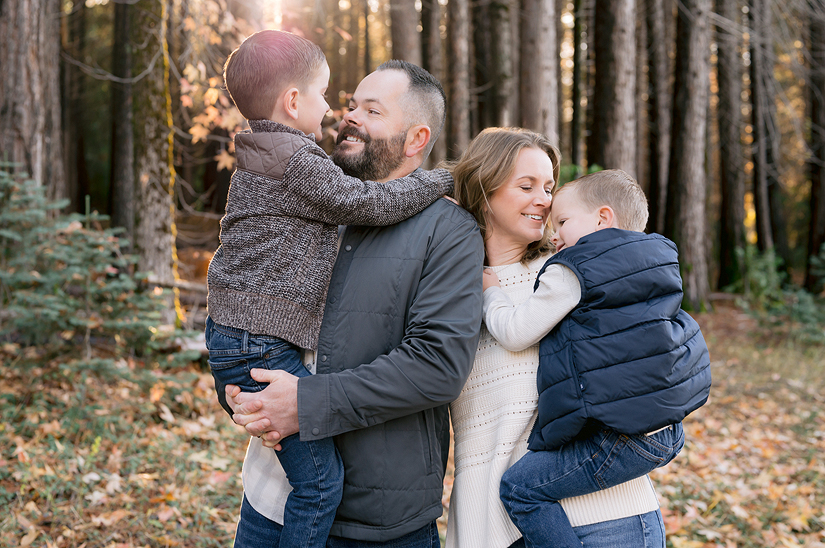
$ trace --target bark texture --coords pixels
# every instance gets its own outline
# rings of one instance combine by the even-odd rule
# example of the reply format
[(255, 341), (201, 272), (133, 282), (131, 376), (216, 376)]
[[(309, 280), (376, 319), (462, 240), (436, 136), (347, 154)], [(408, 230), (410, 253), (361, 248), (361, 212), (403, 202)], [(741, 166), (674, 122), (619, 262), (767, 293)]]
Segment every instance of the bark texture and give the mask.
[[(168, 54), (166, 46), (166, 0), (139, 0), (134, 6), (134, 44), (141, 44), (134, 51), (134, 71), (140, 73), (150, 66), (151, 71), (135, 85), (135, 121), (136, 209), (135, 245), (139, 259), (138, 270), (151, 273), (161, 286), (171, 287), (177, 276), (174, 188), (175, 174), (173, 168), (171, 102), (168, 84), (169, 73)], [(178, 306), (172, 301), (164, 321), (170, 323), (174, 321)]]
[(739, 53), (742, 34), (735, 31), (739, 26), (737, 0), (716, 0), (716, 11), (722, 23), (717, 26), (716, 37), (718, 48), (717, 60), (718, 102), (717, 113), (720, 143), (720, 179), (721, 197), (719, 267), (718, 288), (724, 288), (739, 281), (742, 276), (742, 267), (736, 253), (736, 248), (743, 248), (745, 244), (744, 223), (744, 159), (740, 132), (744, 121), (741, 114), (742, 68)]
[[(422, 66), (443, 83), (443, 52), (440, 28), (441, 22), (441, 8), (437, 0), (422, 0)], [(446, 158), (446, 136), (442, 134), (434, 145), (429, 158), (429, 165), (433, 167)]]
[(594, 94), (593, 150), (588, 152), (589, 163), (595, 163), (604, 168), (622, 169), (635, 176), (636, 118), (635, 99), (636, 83), (635, 0), (609, 0), (599, 3), (595, 13), (595, 70), (596, 74)]
[(469, 0), (451, 0), (448, 4), (449, 32), (448, 73), (447, 138), (447, 156), (454, 159), (468, 146), (470, 138), (470, 119), (469, 115), (470, 95), (469, 59), (470, 55), (470, 7)]
[(60, 2), (56, 0), (3, 0), (0, 4), (0, 69), (4, 77), (0, 79), (0, 159), (16, 163), (18, 171), (24, 171), (47, 188), (47, 196), (51, 199), (61, 199), (67, 196), (61, 125), (60, 69)]
[(554, 21), (561, 16), (556, 11), (556, 0), (523, 0), (521, 15), (521, 60), (519, 98), (521, 116), (519, 121), (519, 125), (545, 134), (558, 147), (559, 139), (558, 83), (559, 79), (559, 56), (557, 30)]
[(664, 233), (670, 149), (671, 113), (672, 95), (670, 91), (670, 64), (668, 54), (667, 27), (666, 20), (672, 17), (672, 8), (670, 0), (646, 0), (647, 53), (648, 57), (648, 155), (648, 195), (650, 210), (649, 229), (654, 232)]
[(113, 51), (113, 74), (122, 81), (112, 83), (112, 157), (110, 205), (112, 226), (125, 228), (124, 237), (134, 243), (135, 215), (135, 190), (134, 151), (131, 72), (132, 54), (130, 35), (131, 5), (125, 3), (115, 3), (115, 27)]
[(810, 257), (819, 255), (825, 242), (825, 0), (812, 0), (811, 5), (810, 34), (811, 54), (809, 98), (811, 117), (811, 130), (810, 139), (811, 157), (809, 161), (809, 167), (811, 182), (810, 217), (808, 244), (808, 260), (805, 284), (806, 289), (819, 294), (823, 290), (824, 280), (816, 276), (811, 267)]
[(770, 218), (771, 214), (768, 192), (768, 161), (769, 137), (767, 133), (769, 116), (767, 83), (766, 36), (764, 19), (768, 0), (749, 0), (749, 27), (751, 63), (750, 69), (753, 137), (753, 183), (754, 205), (756, 212), (757, 245), (760, 251), (765, 251), (774, 247)]
[(418, 32), (419, 17), (413, 0), (390, 0), (391, 32), (393, 58), (407, 61), (420, 66), (422, 63), (420, 34)]
[(679, 10), (676, 37), (675, 98), (674, 102), (672, 135), (673, 151), (669, 170), (671, 183), (669, 187), (665, 235), (671, 238), (679, 248), (686, 306), (692, 310), (703, 310), (706, 306), (709, 292), (707, 248), (705, 147), (709, 86), (709, 35), (710, 0), (682, 0)]

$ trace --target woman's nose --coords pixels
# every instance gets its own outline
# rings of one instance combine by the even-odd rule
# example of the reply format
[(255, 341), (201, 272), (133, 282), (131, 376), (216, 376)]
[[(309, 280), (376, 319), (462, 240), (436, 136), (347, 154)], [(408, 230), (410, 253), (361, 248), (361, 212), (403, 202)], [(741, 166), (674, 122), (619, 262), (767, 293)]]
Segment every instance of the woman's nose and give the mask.
[(543, 207), (549, 207), (551, 200), (551, 198), (544, 189), (539, 189), (536, 193), (534, 200), (535, 203)]

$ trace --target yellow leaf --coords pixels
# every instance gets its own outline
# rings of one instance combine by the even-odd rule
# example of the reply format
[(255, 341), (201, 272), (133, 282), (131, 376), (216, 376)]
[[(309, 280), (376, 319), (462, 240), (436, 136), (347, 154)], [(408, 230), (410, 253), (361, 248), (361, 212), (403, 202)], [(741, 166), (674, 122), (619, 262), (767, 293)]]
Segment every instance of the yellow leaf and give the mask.
[(200, 74), (199, 69), (194, 66), (188, 63), (183, 70), (183, 74), (188, 82), (198, 82)]
[(188, 95), (181, 95), (181, 105), (188, 108), (192, 108), (193, 106), (193, 102), (192, 98)]
[(210, 133), (209, 129), (199, 124), (197, 124), (191, 128), (190, 128), (189, 132), (193, 137), (192, 143), (194, 144), (200, 141), (206, 141), (206, 138)]
[(220, 91), (215, 88), (209, 88), (204, 94), (204, 102), (207, 106), (215, 104), (217, 102), (220, 95)]
[(20, 526), (27, 529), (31, 529), (33, 528), (33, 524), (27, 519), (24, 516), (20, 515), (16, 515), (17, 521)]
[(196, 29), (196, 24), (195, 20), (191, 17), (186, 17), (183, 22), (184, 29), (188, 31), (192, 31)]
[(170, 409), (165, 405), (161, 403), (160, 406), (160, 411), (159, 415), (161, 419), (167, 422), (171, 423), (175, 423), (175, 418)]
[(31, 545), (38, 536), (39, 532), (35, 530), (30, 530), (26, 535), (21, 538), (20, 543), (20, 547), (26, 547)]
[(219, 171), (223, 169), (232, 170), (235, 162), (235, 158), (227, 150), (223, 150), (217, 155), (212, 158), (218, 162), (217, 168)]
[(671, 536), (670, 540), (674, 548), (702, 548), (704, 544), (703, 542), (691, 540), (684, 537), (676, 536)]

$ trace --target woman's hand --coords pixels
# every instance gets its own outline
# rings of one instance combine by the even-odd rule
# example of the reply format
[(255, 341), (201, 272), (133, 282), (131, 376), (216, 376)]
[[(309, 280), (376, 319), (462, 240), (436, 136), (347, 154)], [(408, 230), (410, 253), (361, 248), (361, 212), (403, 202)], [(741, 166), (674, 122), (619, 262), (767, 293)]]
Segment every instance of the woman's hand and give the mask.
[(483, 272), (483, 290), (486, 291), (490, 287), (500, 287), (500, 283), (496, 273), (490, 268), (485, 268)]

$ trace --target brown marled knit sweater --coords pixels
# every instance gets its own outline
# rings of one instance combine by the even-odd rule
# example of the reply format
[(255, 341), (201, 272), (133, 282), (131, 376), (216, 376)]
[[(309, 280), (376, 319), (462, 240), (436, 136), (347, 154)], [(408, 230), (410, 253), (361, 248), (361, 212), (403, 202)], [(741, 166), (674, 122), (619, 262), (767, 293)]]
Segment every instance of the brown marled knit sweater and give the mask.
[(284, 339), (303, 348), (315, 349), (317, 343), (328, 286), (337, 252), (337, 227), (342, 224), (383, 226), (399, 222), (421, 211), (441, 196), (452, 191), (453, 180), (445, 170), (416, 171), (407, 177), (384, 183), (366, 182), (345, 175), (312, 140), (301, 132), (272, 121), (251, 120), (251, 130), (235, 135), (237, 169), (232, 176), (225, 215), (221, 221), (220, 245), (210, 263), (208, 274), (208, 313), (216, 323)]

